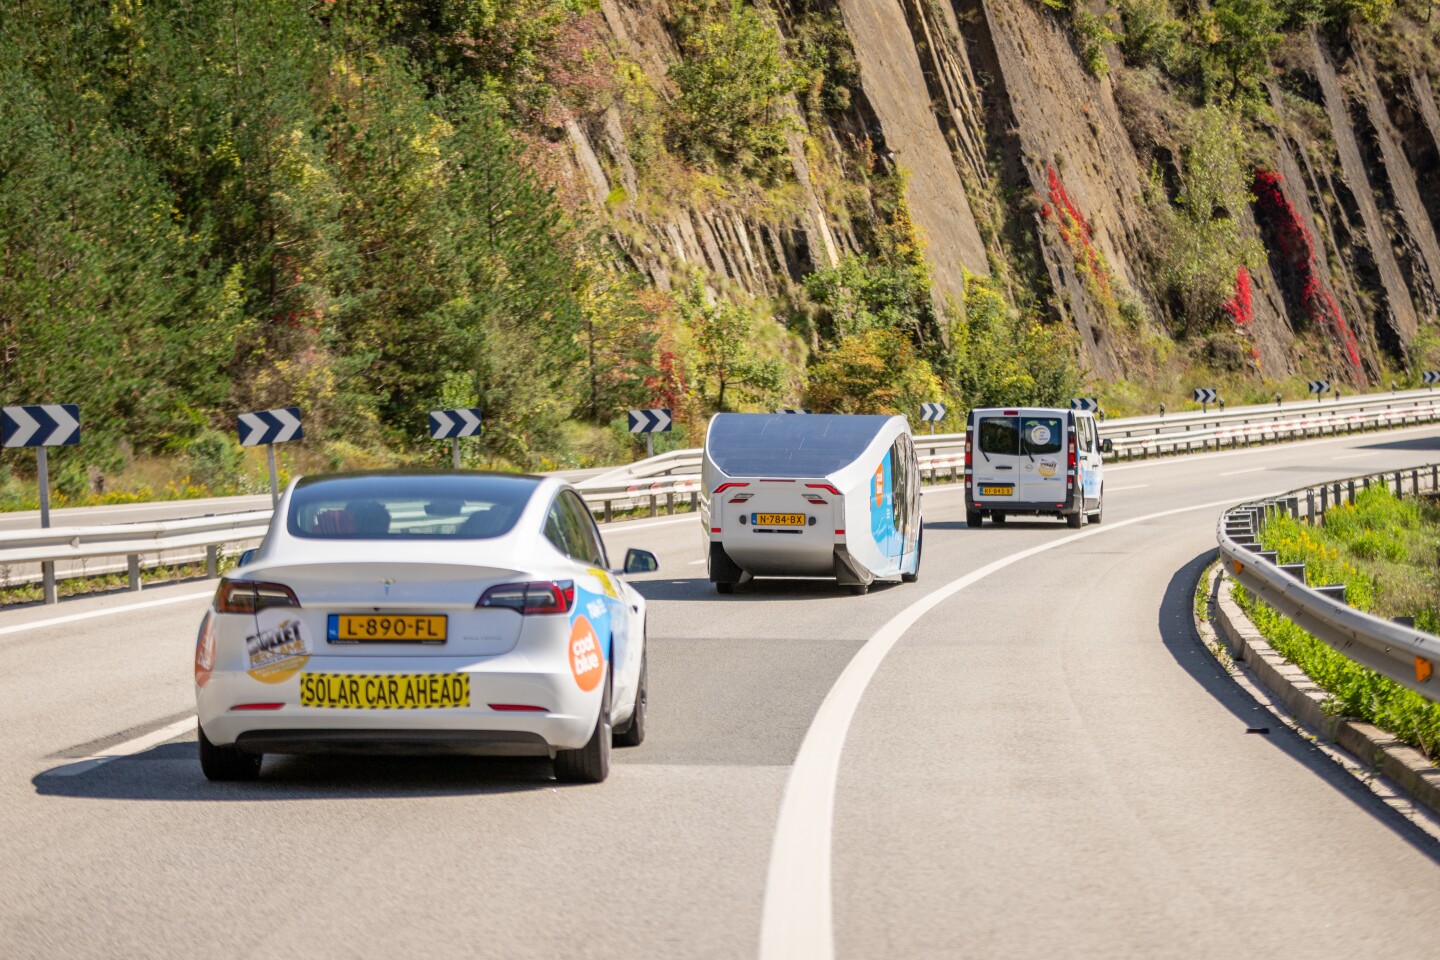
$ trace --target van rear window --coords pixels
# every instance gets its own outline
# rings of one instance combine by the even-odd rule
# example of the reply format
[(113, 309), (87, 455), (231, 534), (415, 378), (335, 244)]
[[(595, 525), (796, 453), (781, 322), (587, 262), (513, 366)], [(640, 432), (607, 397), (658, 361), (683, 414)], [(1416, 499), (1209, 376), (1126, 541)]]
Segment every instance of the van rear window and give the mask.
[(1042, 454), (1057, 453), (1061, 450), (1063, 433), (1061, 420), (1053, 417), (1023, 417), (1020, 432), (1024, 454)]
[(981, 417), (979, 423), (979, 439), (981, 453), (991, 455), (1000, 454), (1013, 456), (1019, 454), (1020, 439), (1018, 419), (1014, 417)]

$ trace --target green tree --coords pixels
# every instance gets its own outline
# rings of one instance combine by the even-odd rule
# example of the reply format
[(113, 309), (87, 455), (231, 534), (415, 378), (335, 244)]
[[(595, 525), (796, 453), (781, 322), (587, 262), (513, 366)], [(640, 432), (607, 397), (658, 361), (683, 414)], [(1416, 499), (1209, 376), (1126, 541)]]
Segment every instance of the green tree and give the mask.
[(913, 416), (921, 404), (941, 397), (941, 385), (928, 362), (921, 358), (908, 338), (893, 329), (874, 327), (843, 338), (835, 347), (816, 357), (810, 366), (805, 396), (807, 405), (829, 413), (895, 413)]
[(1209, 42), (1202, 59), (1207, 79), (1207, 87), (1214, 93), (1219, 93), (1223, 87), (1225, 95), (1233, 99), (1258, 99), (1260, 83), (1268, 75), (1270, 57), (1283, 38), (1279, 30), (1285, 16), (1266, 0), (1217, 0), (1210, 15)]
[(697, 281), (680, 300), (682, 319), (689, 332), (693, 353), (691, 368), (708, 406), (717, 411), (733, 410), (741, 403), (757, 402), (773, 407), (786, 384), (785, 365), (782, 358), (762, 352), (762, 319), (749, 304), (719, 299), (708, 302), (704, 291)]

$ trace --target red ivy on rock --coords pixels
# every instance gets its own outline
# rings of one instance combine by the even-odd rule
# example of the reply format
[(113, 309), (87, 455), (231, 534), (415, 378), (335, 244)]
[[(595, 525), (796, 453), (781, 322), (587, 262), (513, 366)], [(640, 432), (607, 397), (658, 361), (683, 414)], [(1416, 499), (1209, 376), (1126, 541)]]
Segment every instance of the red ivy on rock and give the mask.
[(1041, 205), (1041, 217), (1047, 220), (1054, 220), (1062, 238), (1074, 257), (1078, 269), (1092, 281), (1095, 288), (1092, 292), (1103, 297), (1109, 297), (1111, 293), (1110, 271), (1104, 257), (1093, 245), (1091, 227), (1086, 218), (1069, 196), (1053, 165), (1047, 165), (1049, 202)]
[(1244, 327), (1251, 323), (1254, 319), (1251, 278), (1248, 269), (1242, 265), (1236, 270), (1235, 295), (1223, 304), (1224, 309), (1229, 313), (1237, 327)]
[(1253, 186), (1260, 212), (1266, 219), (1282, 255), (1301, 282), (1301, 306), (1310, 321), (1332, 332), (1340, 341), (1353, 370), (1359, 373), (1361, 365), (1357, 339), (1345, 320), (1334, 298), (1318, 273), (1313, 237), (1293, 205), (1284, 194), (1282, 174), (1261, 168), (1256, 170)]

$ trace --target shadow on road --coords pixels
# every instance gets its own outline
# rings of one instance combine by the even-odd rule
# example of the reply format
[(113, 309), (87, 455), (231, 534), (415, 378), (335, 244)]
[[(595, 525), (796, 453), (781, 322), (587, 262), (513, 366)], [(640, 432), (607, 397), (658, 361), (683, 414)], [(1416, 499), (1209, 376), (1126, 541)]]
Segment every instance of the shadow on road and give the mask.
[[(718, 595), (714, 585), (706, 578), (631, 581), (631, 585), (648, 600), (734, 602), (756, 601), (763, 602), (813, 598), (832, 598), (850, 595), (848, 589), (827, 578), (757, 578), (737, 587), (732, 595)], [(876, 581), (869, 587), (872, 595), (900, 586), (899, 582)]]
[(163, 744), (133, 756), (118, 758), (80, 774), (63, 775), (68, 762), (31, 779), (38, 795), (83, 799), (226, 802), (230, 801), (372, 799), (507, 794), (573, 787), (554, 780), (549, 760), (526, 758), (336, 756), (267, 756), (260, 780), (248, 783), (214, 783), (205, 779), (199, 767), (194, 741)]
[(1272, 732), (1266, 739), (1277, 749), (1305, 767), (1379, 821), (1439, 866), (1440, 850), (1434, 840), (1386, 805), (1367, 787), (1333, 761), (1322, 751), (1276, 720), (1273, 714), (1258, 703), (1225, 672), (1211, 652), (1205, 648), (1193, 626), (1194, 594), (1200, 576), (1215, 556), (1214, 550), (1207, 550), (1181, 568), (1170, 580), (1159, 610), (1159, 628), (1164, 644), (1179, 665), (1205, 690), (1237, 718), (1236, 737), (1246, 736), (1246, 727), (1268, 727)]
[(1373, 450), (1403, 450), (1426, 451), (1440, 451), (1440, 436), (1422, 437), (1366, 444), (1360, 449)]

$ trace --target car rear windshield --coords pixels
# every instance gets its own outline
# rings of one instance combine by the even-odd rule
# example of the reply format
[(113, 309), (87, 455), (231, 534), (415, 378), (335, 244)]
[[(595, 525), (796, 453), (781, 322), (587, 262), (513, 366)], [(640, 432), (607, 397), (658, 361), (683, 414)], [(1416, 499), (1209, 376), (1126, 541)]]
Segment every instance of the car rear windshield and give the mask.
[(813, 478), (826, 476), (842, 469), (860, 457), (891, 418), (878, 415), (819, 415), (719, 414), (714, 419), (707, 435), (706, 452), (713, 463), (729, 477), (751, 477)]
[(1029, 454), (1047, 454), (1060, 452), (1062, 444), (1062, 423), (1059, 418), (1049, 417), (1028, 417), (1022, 417), (1020, 434), (1023, 452)]
[(1014, 417), (993, 416), (979, 418), (979, 441), (982, 454), (993, 455), (1019, 455), (1019, 445), (1018, 419)]
[(534, 478), (518, 476), (427, 474), (370, 474), (306, 479), (297, 484), (290, 501), (287, 523), (289, 532), (296, 537), (332, 540), (474, 540), (501, 537), (513, 528), (538, 483)]

